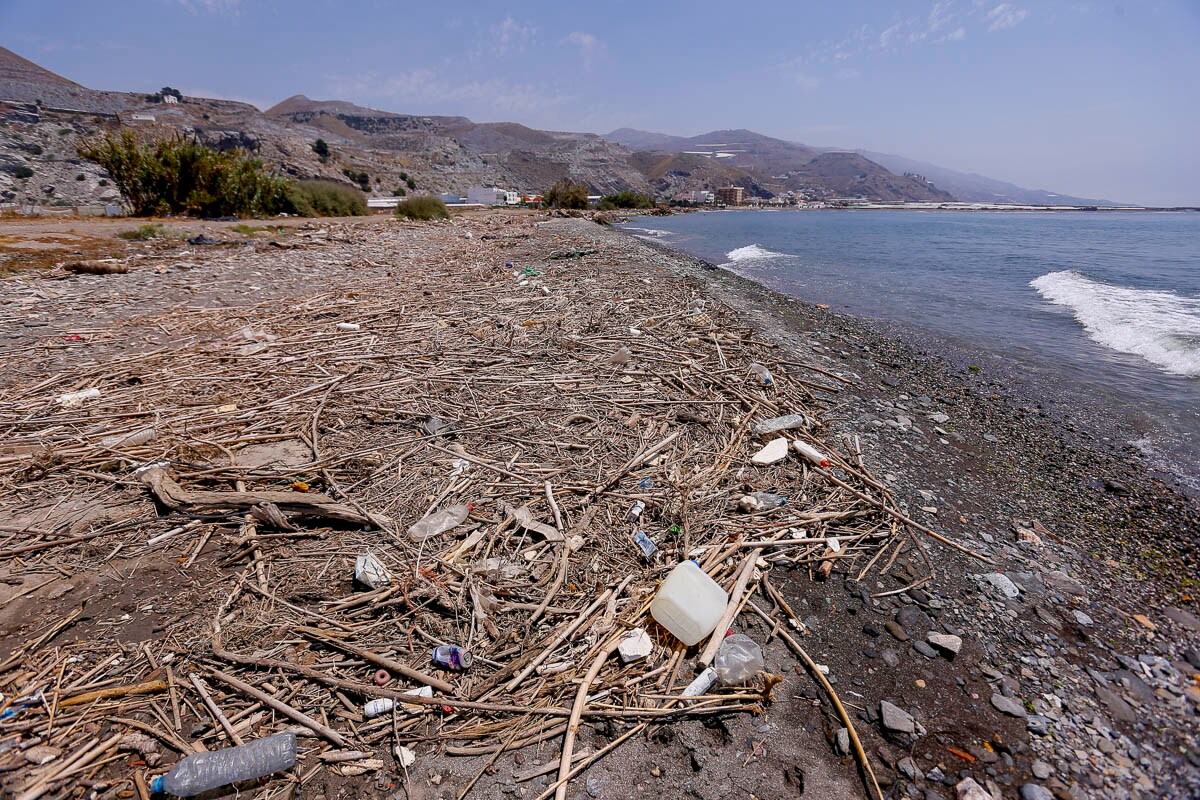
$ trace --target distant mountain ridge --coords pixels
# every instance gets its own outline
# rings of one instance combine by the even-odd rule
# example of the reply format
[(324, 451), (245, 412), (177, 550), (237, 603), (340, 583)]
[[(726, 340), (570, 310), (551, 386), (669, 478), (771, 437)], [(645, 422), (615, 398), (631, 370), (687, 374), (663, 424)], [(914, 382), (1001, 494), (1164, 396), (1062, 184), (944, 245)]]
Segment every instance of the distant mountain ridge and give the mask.
[[(536, 193), (564, 177), (583, 182), (596, 194), (632, 189), (659, 197), (740, 184), (751, 196), (769, 197), (791, 191), (811, 199), (858, 198), (869, 200), (943, 202), (976, 198), (986, 189), (989, 202), (1002, 194), (1027, 203), (1020, 188), (998, 182), (976, 186), (987, 179), (881, 155), (819, 149), (741, 129), (719, 130), (692, 138), (625, 128), (603, 136), (592, 133), (537, 130), (515, 122), (479, 123), (462, 116), (415, 115), (368, 108), (343, 100), (314, 100), (300, 93), (264, 111), (237, 101), (185, 97), (179, 104), (163, 103), (158, 95), (86, 88), (0, 46), (0, 169), (0, 201), (64, 205), (114, 200), (111, 182), (77, 157), (74, 142), (99, 130), (130, 127), (156, 135), (191, 134), (217, 148), (247, 148), (283, 174), (355, 183), (371, 196), (388, 196), (406, 191), (464, 194), (470, 185), (496, 185)], [(319, 137), (327, 142), (332, 155), (319, 158), (312, 146)], [(32, 169), (35, 178), (17, 178)]]
[(827, 152), (805, 145), (775, 138), (744, 129), (719, 130), (692, 137), (681, 137), (626, 128), (605, 134), (605, 138), (639, 150), (669, 153), (714, 161), (729, 171), (740, 171), (748, 183), (759, 192), (774, 194), (792, 191), (817, 199), (861, 197), (880, 201), (916, 201), (949, 202), (956, 198), (941, 187), (919, 178), (893, 173), (883, 166), (859, 154), (844, 152)]
[(775, 139), (747, 130), (720, 130), (692, 137), (684, 137), (630, 128), (621, 128), (604, 135), (609, 139), (635, 149), (679, 152), (720, 145), (727, 151), (735, 149), (738, 142), (770, 143), (775, 161), (761, 166), (783, 170), (788, 163), (779, 159), (791, 159), (799, 163), (806, 163), (822, 153), (855, 153), (898, 176), (919, 175), (937, 188), (964, 202), (1025, 204), (1034, 205), (1068, 205), (1101, 206), (1128, 205), (1105, 199), (1086, 198), (1056, 193), (1039, 189), (1029, 189), (974, 173), (965, 173), (897, 155), (844, 148), (817, 148), (801, 143)]

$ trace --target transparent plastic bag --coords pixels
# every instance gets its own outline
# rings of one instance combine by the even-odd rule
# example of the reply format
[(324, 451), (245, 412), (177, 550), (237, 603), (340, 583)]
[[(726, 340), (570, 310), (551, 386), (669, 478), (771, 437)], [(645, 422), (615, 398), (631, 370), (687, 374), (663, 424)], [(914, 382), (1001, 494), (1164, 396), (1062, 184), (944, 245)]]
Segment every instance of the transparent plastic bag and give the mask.
[(717, 651), (713, 665), (718, 678), (722, 684), (730, 685), (743, 683), (754, 677), (765, 665), (762, 650), (756, 642), (744, 634), (735, 634), (725, 638)]

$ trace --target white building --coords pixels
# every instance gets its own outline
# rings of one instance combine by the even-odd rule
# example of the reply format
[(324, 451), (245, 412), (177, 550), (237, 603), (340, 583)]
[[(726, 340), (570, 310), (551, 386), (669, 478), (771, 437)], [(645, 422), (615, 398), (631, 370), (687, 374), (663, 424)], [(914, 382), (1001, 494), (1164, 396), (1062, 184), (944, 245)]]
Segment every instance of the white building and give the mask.
[(479, 204), (491, 206), (496, 205), (505, 205), (509, 202), (508, 198), (511, 193), (496, 187), (469, 187), (467, 194), (467, 202), (471, 204)]

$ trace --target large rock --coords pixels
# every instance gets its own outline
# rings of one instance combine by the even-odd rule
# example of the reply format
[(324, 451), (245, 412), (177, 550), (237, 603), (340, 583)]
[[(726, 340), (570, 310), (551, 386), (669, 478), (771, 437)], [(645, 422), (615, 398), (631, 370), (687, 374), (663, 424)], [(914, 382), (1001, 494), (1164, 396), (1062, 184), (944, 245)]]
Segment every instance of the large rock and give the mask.
[(957, 800), (993, 800), (992, 796), (972, 778), (968, 777), (959, 782), (955, 787)]
[(1163, 614), (1169, 619), (1186, 629), (1193, 631), (1200, 631), (1200, 619), (1193, 614), (1183, 609), (1172, 607), (1168, 607), (1163, 610)]
[(1022, 718), (1026, 717), (1026, 712), (1023, 706), (1019, 701), (1001, 694), (993, 694), (991, 698), (991, 704), (998, 710), (1005, 714), (1013, 717)]
[(916, 729), (914, 718), (907, 712), (895, 705), (885, 700), (880, 703), (881, 722), (885, 730), (902, 733), (914, 733)]
[(1040, 785), (1032, 783), (1026, 783), (1020, 787), (1020, 800), (1054, 800), (1053, 794), (1047, 789)]
[(1020, 593), (1020, 589), (1004, 573), (994, 572), (974, 576), (978, 581), (993, 594), (1002, 599), (1016, 599)]
[(947, 654), (951, 659), (958, 654), (961, 649), (963, 643), (961, 637), (954, 635), (945, 634), (934, 632), (930, 632), (927, 636), (927, 641), (932, 645)]
[(1063, 572), (1058, 570), (1045, 573), (1042, 578), (1044, 584), (1048, 590), (1060, 592), (1064, 594), (1075, 595), (1081, 595), (1085, 594), (1085, 588), (1082, 583)]

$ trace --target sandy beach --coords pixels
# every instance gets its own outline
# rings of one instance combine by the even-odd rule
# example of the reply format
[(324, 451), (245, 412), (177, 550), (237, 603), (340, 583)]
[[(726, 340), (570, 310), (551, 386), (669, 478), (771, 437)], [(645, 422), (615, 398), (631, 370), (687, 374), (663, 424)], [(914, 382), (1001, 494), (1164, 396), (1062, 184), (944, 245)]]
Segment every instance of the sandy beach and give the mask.
[[(1199, 790), (1200, 634), (1196, 505), (1123, 451), (995, 380), (862, 321), (775, 293), (722, 269), (587, 220), (530, 212), (470, 212), (445, 223), (412, 224), (381, 217), (288, 222), (246, 234), (220, 222), (167, 221), (168, 238), (108, 245), (126, 221), (0, 222), (5, 247), (72, 234), (129, 267), (124, 275), (75, 275), (61, 268), (24, 269), (0, 280), (0, 483), (0, 709), (0, 780), (6, 792), (114, 796), (185, 755), (300, 725), (301, 765), (258, 786), (256, 796), (444, 798), (553, 795), (564, 746), (586, 767), (563, 790), (573, 797), (857, 797), (956, 797), (975, 785), (997, 797), (1117, 797), (1194, 797)], [(695, 556), (724, 587), (749, 599), (728, 626), (762, 644), (767, 674), (683, 713), (663, 714), (702, 667), (704, 643), (688, 651), (648, 621), (644, 607), (671, 565)], [(468, 673), (441, 675), (436, 703), (371, 720), (361, 710), (379, 655), (430, 678), (429, 648), (468, 636), (482, 658)], [(796, 410), (813, 417), (801, 437), (828, 449), (830, 468), (797, 458), (759, 467), (753, 423)], [(428, 509), (473, 499), (468, 526), (422, 545), (404, 534)], [(644, 626), (655, 645), (649, 660), (623, 665), (597, 656), (615, 633)], [(76, 772), (29, 774), (39, 745), (87, 755)], [(396, 580), (373, 590), (351, 580), (360, 554), (377, 553)], [(658, 553), (639, 556), (628, 508), (640, 501)], [(738, 499), (759, 490), (787, 495), (788, 505), (748, 512)], [(199, 493), (266, 493), (236, 507), (196, 500)], [(85, 693), (133, 685), (150, 689), (64, 704)], [(391, 668), (387, 687), (404, 691), (420, 684)], [(753, 381), (748, 363), (769, 368), (772, 384)], [(814, 544), (757, 545), (786, 535)], [(521, 526), (522, 503), (543, 527)], [(58, 400), (95, 387), (97, 399)], [(66, 237), (61, 263), (79, 259)], [(218, 244), (187, 244), (199, 232)]]

